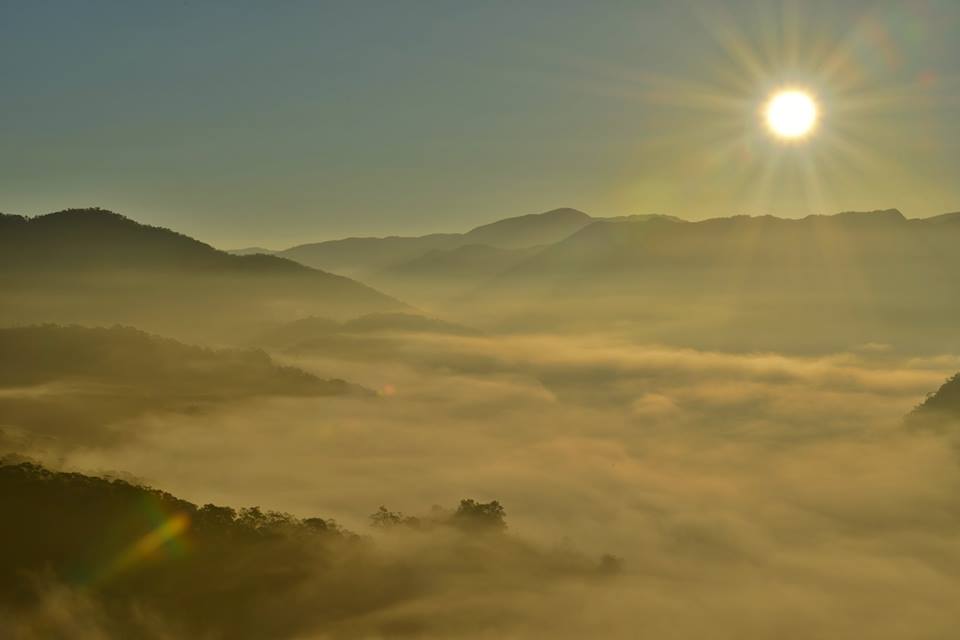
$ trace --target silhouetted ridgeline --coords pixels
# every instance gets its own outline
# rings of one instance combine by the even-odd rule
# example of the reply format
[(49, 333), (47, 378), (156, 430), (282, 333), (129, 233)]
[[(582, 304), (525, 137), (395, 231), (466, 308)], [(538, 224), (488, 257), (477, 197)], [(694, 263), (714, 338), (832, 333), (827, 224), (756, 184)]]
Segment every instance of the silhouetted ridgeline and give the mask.
[[(400, 604), (453, 593), (480, 582), (505, 594), (543, 582), (598, 580), (618, 568), (616, 560), (606, 556), (598, 563), (569, 552), (544, 551), (504, 535), (504, 512), (499, 503), (463, 500), (455, 511), (435, 510), (429, 516), (413, 518), (381, 508), (370, 519), (383, 534), (408, 538), (400, 553), (389, 552), (323, 518), (300, 518), (255, 507), (236, 510), (210, 504), (199, 506), (157, 490), (122, 481), (48, 470), (31, 462), (0, 458), (0, 510), (7, 526), (0, 527), (0, 543), (7, 552), (0, 556), (0, 634), (9, 637), (197, 638), (289, 638), (325, 632), (341, 637), (380, 637), (434, 632), (445, 636), (443, 625), (463, 623), (404, 608)], [(455, 603), (462, 614), (467, 614), (470, 598)], [(497, 626), (488, 614), (480, 625)], [(457, 578), (470, 574), (470, 586)]]
[(937, 391), (930, 394), (908, 417), (908, 422), (914, 425), (926, 424), (931, 425), (941, 424), (945, 422), (960, 422), (960, 372), (945, 382)]
[(593, 222), (593, 218), (582, 212), (572, 209), (557, 209), (548, 212), (509, 218), (478, 227), (466, 233), (437, 234), (415, 237), (352, 238), (300, 245), (274, 253), (314, 267), (365, 279), (423, 256), (430, 251), (446, 251), (472, 245), (481, 245), (498, 249), (520, 249), (554, 243)]
[(683, 222), (676, 218), (656, 214), (625, 216), (614, 218), (594, 218), (573, 209), (560, 209), (544, 213), (511, 218), (477, 228), (462, 236), (451, 245), (434, 248), (405, 260), (394, 261), (385, 267), (362, 273), (363, 280), (415, 303), (455, 311), (481, 286), (533, 259), (543, 251), (594, 224), (614, 221), (639, 223), (651, 220), (663, 222)]
[(214, 350), (184, 344), (125, 327), (89, 328), (74, 326), (35, 326), (0, 329), (0, 409), (3, 415), (2, 426), (23, 428), (32, 434), (54, 435), (72, 440), (94, 440), (109, 435), (112, 423), (148, 411), (194, 411), (208, 405), (258, 396), (332, 396), (372, 394), (342, 380), (325, 380), (299, 369), (276, 365), (265, 352), (254, 350)]
[(0, 321), (6, 324), (47, 322), (96, 324), (121, 322), (172, 335), (215, 340), (229, 339), (245, 334), (262, 322), (313, 313), (337, 317), (350, 317), (370, 312), (405, 309), (405, 305), (350, 279), (319, 271), (276, 256), (258, 255), (238, 256), (219, 251), (205, 244), (166, 229), (142, 225), (114, 213), (97, 209), (69, 210), (33, 218), (0, 214), (0, 278), (2, 282)]
[(955, 274), (960, 272), (960, 214), (950, 214), (924, 219), (907, 219), (897, 210), (816, 215), (800, 219), (740, 216), (689, 222), (658, 215), (593, 218), (575, 210), (563, 209), (542, 214), (508, 219), (465, 233), (403, 238), (356, 238), (304, 245), (277, 253), (309, 264), (360, 277), (366, 282), (446, 316), (491, 330), (520, 331), (601, 331), (614, 329), (643, 341), (662, 341), (714, 349), (825, 352), (872, 342), (925, 351), (960, 348), (952, 318), (960, 314)]
[(221, 252), (206, 244), (165, 228), (140, 224), (114, 212), (98, 209), (71, 209), (32, 218), (12, 215), (0, 215), (0, 242), (3, 248), (0, 264), (11, 268), (28, 264), (33, 271), (65, 268), (93, 269), (104, 268), (142, 268), (231, 270), (260, 269), (291, 273), (305, 272), (302, 265), (271, 256), (243, 257)]

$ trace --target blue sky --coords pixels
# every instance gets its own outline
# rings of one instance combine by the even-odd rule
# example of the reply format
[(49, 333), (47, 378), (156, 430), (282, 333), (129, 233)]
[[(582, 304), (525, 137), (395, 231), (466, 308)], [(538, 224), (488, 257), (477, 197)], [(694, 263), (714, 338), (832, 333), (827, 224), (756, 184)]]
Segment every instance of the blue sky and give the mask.
[[(738, 213), (792, 215), (898, 206), (910, 217), (960, 210), (960, 3), (947, 0), (884, 2), (659, 1), (317, 2), (0, 2), (0, 118), (4, 152), (0, 157), (0, 211), (33, 215), (73, 206), (102, 206), (153, 224), (168, 226), (224, 247), (257, 244), (275, 247), (338, 236), (459, 230), (507, 216), (570, 205), (598, 215), (661, 212), (694, 219)], [(787, 145), (768, 136), (756, 112), (772, 90), (785, 85), (809, 87), (821, 103), (823, 126), (802, 144)]]

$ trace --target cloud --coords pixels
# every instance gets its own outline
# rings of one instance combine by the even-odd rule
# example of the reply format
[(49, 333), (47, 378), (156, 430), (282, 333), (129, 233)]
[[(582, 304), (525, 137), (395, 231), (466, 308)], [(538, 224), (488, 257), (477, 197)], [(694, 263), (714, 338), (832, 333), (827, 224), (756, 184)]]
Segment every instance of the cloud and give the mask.
[[(960, 547), (954, 533), (960, 525), (960, 468), (949, 436), (903, 430), (900, 417), (953, 372), (953, 355), (911, 360), (883, 350), (810, 357), (712, 352), (627, 343), (612, 336), (419, 337), (411, 337), (387, 360), (296, 354), (286, 358), (324, 377), (336, 376), (394, 393), (376, 398), (263, 398), (240, 401), (200, 414), (155, 414), (124, 424), (137, 438), (105, 446), (68, 450), (63, 464), (76, 469), (123, 469), (189, 500), (237, 505), (257, 504), (298, 514), (334, 517), (350, 528), (367, 532), (366, 515), (381, 505), (413, 513), (468, 497), (499, 500), (506, 506), (511, 535), (529, 551), (487, 549), (478, 565), (462, 564), (457, 545), (430, 537), (376, 538), (384, 562), (402, 565), (421, 581), (414, 596), (393, 599), (324, 627), (320, 637), (501, 637), (850, 638), (947, 638), (960, 622), (952, 606), (960, 596)], [(594, 580), (588, 570), (560, 571), (563, 548), (583, 559), (610, 553), (624, 559), (624, 573), (608, 580)], [(325, 593), (307, 588), (289, 614)]]

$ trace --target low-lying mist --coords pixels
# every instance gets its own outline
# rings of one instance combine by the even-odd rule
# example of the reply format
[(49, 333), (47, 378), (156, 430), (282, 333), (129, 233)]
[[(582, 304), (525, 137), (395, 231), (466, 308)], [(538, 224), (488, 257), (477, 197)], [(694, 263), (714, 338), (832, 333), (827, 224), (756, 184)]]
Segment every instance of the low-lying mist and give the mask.
[[(123, 419), (123, 438), (103, 444), (71, 443), (68, 434), (24, 452), (54, 467), (93, 473), (121, 471), (198, 504), (259, 505), (305, 517), (320, 514), (370, 538), (376, 554), (336, 574), (323, 562), (304, 570), (313, 575), (269, 613), (303, 621), (289, 637), (396, 637), (921, 638), (951, 638), (958, 622), (953, 606), (960, 594), (960, 472), (953, 429), (910, 429), (903, 417), (960, 368), (960, 357), (950, 354), (911, 359), (880, 345), (815, 357), (716, 352), (634, 343), (612, 334), (499, 336), (385, 332), (355, 340), (376, 340), (376, 358), (366, 349), (321, 349), (307, 341), (272, 352), (273, 357), (323, 378), (342, 378), (379, 392), (377, 397), (299, 397), (279, 395), (231, 399), (200, 412), (158, 411)], [(368, 516), (380, 506), (419, 516), (467, 497), (504, 504), (509, 528), (497, 543), (485, 538), (470, 552), (444, 531), (386, 533), (370, 527)], [(338, 584), (359, 593), (380, 588), (388, 576), (415, 575), (418, 587), (375, 602), (367, 599), (335, 621), (301, 614)], [(36, 616), (82, 622), (96, 602), (57, 587)], [(595, 580), (597, 560), (607, 554), (617, 574)]]

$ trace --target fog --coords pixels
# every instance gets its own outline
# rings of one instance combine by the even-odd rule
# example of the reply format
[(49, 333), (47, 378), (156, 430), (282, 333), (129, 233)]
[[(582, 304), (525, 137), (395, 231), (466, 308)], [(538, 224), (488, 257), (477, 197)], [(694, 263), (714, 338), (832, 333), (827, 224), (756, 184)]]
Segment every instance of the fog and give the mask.
[[(959, 469), (953, 433), (905, 428), (903, 417), (960, 367), (957, 354), (906, 358), (879, 344), (818, 356), (712, 352), (633, 342), (615, 334), (474, 336), (387, 333), (368, 337), (392, 346), (375, 359), (363, 350), (333, 358), (294, 346), (271, 355), (323, 378), (339, 377), (378, 391), (378, 397), (258, 397), (225, 401), (196, 412), (160, 410), (123, 419), (122, 438), (104, 445), (72, 444), (68, 436), (33, 444), (25, 452), (51, 466), (97, 474), (118, 470), (198, 504), (261, 505), (303, 517), (321, 515), (372, 538), (375, 556), (346, 572), (319, 565), (291, 599), (271, 613), (301, 620), (296, 637), (484, 637), (948, 638), (956, 628), (955, 602), (960, 595)], [(466, 553), (459, 533), (372, 530), (367, 517), (380, 506), (414, 515), (428, 514), (434, 504), (449, 507), (465, 496), (505, 505), (508, 542), (474, 539), (482, 560)], [(313, 597), (328, 598), (333, 574), (348, 591), (366, 580), (382, 585), (382, 563), (398, 562), (419, 587), (406, 594), (359, 607), (335, 622), (301, 614)], [(96, 603), (55, 587), (34, 613), (45, 624), (95, 629)], [(615, 576), (600, 571), (604, 554), (615, 557)]]
[(347, 264), (383, 290), (274, 255), (231, 256), (199, 241), (92, 208), (29, 218), (3, 215), (0, 350), (0, 512), (13, 524), (0, 531), (0, 637), (108, 639), (532, 638), (935, 639), (955, 637), (960, 586), (960, 377), (951, 273), (956, 265), (957, 215), (917, 222), (894, 210), (788, 220), (740, 217), (693, 223), (655, 216), (605, 220), (567, 209), (509, 219), (455, 236), (359, 239), (301, 245), (295, 257), (322, 269)]

